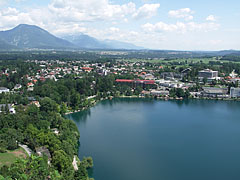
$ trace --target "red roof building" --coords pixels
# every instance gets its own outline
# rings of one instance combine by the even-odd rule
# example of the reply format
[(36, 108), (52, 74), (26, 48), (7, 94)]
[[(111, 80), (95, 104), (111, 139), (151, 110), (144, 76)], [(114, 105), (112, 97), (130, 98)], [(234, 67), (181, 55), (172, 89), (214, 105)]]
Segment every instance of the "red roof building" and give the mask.
[(136, 80), (122, 79), (117, 79), (116, 82), (121, 83), (135, 83), (150, 84), (155, 84), (155, 80)]

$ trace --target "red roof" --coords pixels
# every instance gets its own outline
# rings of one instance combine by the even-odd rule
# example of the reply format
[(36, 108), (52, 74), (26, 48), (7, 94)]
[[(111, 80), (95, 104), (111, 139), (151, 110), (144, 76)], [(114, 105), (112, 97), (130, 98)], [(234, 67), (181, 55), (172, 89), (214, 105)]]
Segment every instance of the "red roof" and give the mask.
[(130, 82), (128, 83), (133, 82), (133, 80), (121, 79), (117, 79), (116, 82)]
[(83, 70), (92, 70), (94, 68), (86, 67), (82, 67)]
[(155, 82), (155, 80), (136, 80), (122, 79), (117, 79), (116, 82), (128, 82), (126, 83), (138, 82), (148, 84), (154, 84)]

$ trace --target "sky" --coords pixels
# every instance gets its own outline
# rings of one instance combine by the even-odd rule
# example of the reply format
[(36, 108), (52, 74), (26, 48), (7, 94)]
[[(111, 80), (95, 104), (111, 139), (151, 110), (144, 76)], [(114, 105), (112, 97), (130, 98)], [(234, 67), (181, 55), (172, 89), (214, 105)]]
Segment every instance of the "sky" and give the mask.
[(107, 39), (118, 40), (135, 44), (135, 45), (151, 49), (178, 50), (226, 50), (231, 49), (240, 50), (240, 0), (203, 0), (199, 1), (193, 0), (113, 0), (19, 0), (0, 0), (0, 30), (7, 30), (13, 28), (19, 24), (27, 24), (36, 25), (59, 37), (67, 35), (77, 35), (83, 33), (102, 40)]

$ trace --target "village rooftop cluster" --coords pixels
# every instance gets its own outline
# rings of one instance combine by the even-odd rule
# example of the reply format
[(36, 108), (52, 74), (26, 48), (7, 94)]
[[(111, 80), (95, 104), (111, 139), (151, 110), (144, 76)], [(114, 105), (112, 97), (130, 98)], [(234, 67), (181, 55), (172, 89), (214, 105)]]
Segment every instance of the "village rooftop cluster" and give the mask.
[[(165, 70), (164, 66), (158, 64), (143, 62), (134, 62), (120, 61), (102, 62), (76, 61), (62, 61), (58, 60), (40, 61), (36, 60), (32, 61), (29, 60), (25, 63), (33, 63), (40, 67), (36, 70), (31, 70), (21, 78), (25, 78), (27, 82), (26, 84), (17, 84), (11, 89), (4, 87), (0, 87), (0, 94), (5, 93), (19, 93), (24, 88), (28, 91), (33, 91), (35, 85), (38, 81), (43, 82), (49, 79), (55, 81), (57, 81), (68, 76), (74, 76), (74, 78), (84, 78), (86, 75), (94, 77), (96, 75), (105, 76), (114, 75), (116, 78), (115, 82), (119, 84), (131, 86), (133, 92), (137, 85), (144, 89), (138, 97), (149, 96), (159, 97), (167, 99), (170, 98), (170, 93), (173, 88), (178, 89), (182, 89), (184, 92), (189, 91), (192, 98), (219, 98), (223, 99), (240, 98), (240, 88), (236, 87), (227, 87), (218, 83), (220, 81), (231, 83), (238, 84), (240, 80), (239, 76), (233, 69), (231, 74), (218, 74), (220, 72), (209, 69), (203, 69), (198, 72), (197, 81), (182, 81), (192, 70), (191, 68), (187, 68), (177, 73), (173, 71), (163, 71)], [(5, 69), (7, 70), (0, 72), (0, 76), (4, 75), (8, 76), (11, 74), (17, 73), (16, 70)], [(32, 98), (32, 102), (39, 107), (39, 102)], [(13, 105), (9, 104), (8, 107), (14, 113)], [(2, 104), (0, 104), (1, 110), (7, 106)], [(131, 79), (126, 79), (123, 77), (131, 75)], [(198, 90), (193, 90), (197, 85), (201, 88)], [(92, 86), (96, 83), (93, 81)]]

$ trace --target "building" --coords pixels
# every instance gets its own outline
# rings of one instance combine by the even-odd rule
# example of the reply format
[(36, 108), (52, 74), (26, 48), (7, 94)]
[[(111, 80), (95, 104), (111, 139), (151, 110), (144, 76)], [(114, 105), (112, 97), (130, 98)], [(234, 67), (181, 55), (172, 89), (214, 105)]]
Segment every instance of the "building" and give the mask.
[(117, 79), (115, 82), (119, 84), (124, 84), (132, 86), (132, 88), (134, 88), (138, 86), (140, 86), (144, 88), (146, 87), (150, 87), (154, 88), (156, 87), (155, 80), (137, 80), (121, 79)]
[(157, 90), (152, 90), (150, 93), (151, 95), (156, 96), (169, 96), (169, 91)]
[(36, 148), (36, 152), (39, 156), (43, 156), (43, 155), (47, 156), (48, 160), (48, 164), (50, 164), (51, 159), (51, 155), (49, 150), (45, 147), (38, 147), (40, 148)]
[(22, 85), (20, 84), (16, 84), (14, 88), (14, 90), (17, 90), (22, 88)]
[(11, 114), (15, 114), (16, 112), (14, 107), (12, 106), (14, 105), (8, 104), (7, 105), (8, 106), (6, 109), (6, 105), (7, 104), (0, 104), (0, 113), (5, 112), (7, 111), (5, 110), (8, 109), (8, 110)]
[(0, 94), (3, 93), (7, 93), (11, 91), (7, 88), (5, 87), (0, 87)]
[(240, 96), (240, 88), (237, 88), (231, 87), (230, 92), (230, 97), (233, 98), (239, 98)]
[(208, 79), (217, 79), (218, 77), (218, 71), (214, 71), (210, 69), (204, 69), (206, 70), (199, 71), (198, 75), (199, 79), (207, 78)]
[(39, 101), (33, 101), (29, 103), (31, 104), (29, 105), (34, 105), (38, 107), (39, 109), (40, 105)]
[(221, 88), (207, 87), (203, 87), (202, 95), (203, 97), (218, 98), (225, 98), (230, 97), (226, 94), (228, 93), (228, 88)]

